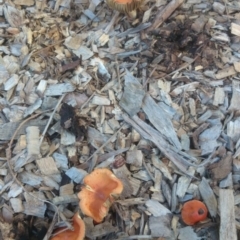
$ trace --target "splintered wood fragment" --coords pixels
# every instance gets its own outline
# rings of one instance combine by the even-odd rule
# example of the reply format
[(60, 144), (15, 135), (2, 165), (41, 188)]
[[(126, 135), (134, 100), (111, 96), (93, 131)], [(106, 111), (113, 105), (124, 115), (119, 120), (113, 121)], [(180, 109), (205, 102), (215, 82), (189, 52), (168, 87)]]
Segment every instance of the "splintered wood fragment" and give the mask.
[(219, 70), (215, 76), (216, 76), (216, 79), (220, 79), (228, 77), (233, 75), (237, 73), (236, 72), (234, 68), (234, 66), (230, 66), (232, 67), (225, 68), (221, 70)]
[(165, 177), (171, 181), (172, 180), (172, 176), (167, 166), (160, 160), (158, 156), (154, 155), (151, 156), (152, 164), (162, 172)]
[[(166, 141), (161, 134), (154, 129), (149, 125), (144, 122), (139, 118), (135, 115), (134, 117), (133, 115), (133, 119), (129, 118), (126, 114), (121, 115), (125, 121), (130, 124), (146, 139), (151, 141), (161, 150), (164, 155), (176, 165), (179, 169), (179, 170), (188, 175), (186, 171), (188, 166), (195, 165), (184, 159), (179, 153), (181, 152), (176, 153), (174, 148), (169, 144)], [(189, 156), (185, 154), (185, 158), (189, 158)]]
[(161, 107), (161, 106), (157, 104), (149, 94), (146, 94), (146, 95), (143, 101), (142, 108), (145, 113), (148, 117), (148, 118), (155, 128), (174, 146), (179, 150), (182, 148), (172, 123), (170, 118), (166, 113)]
[(219, 200), (220, 220), (220, 229), (219, 233), (220, 237), (220, 240), (227, 240), (225, 239), (237, 240), (237, 234), (235, 220), (235, 219), (234, 198), (232, 189), (219, 189)]
[(231, 25), (231, 33), (235, 35), (240, 36), (240, 25), (232, 22)]
[(51, 157), (47, 157), (45, 158), (44, 158), (37, 160), (36, 161), (37, 164), (39, 169), (43, 175), (50, 175), (55, 174), (60, 172), (58, 170), (56, 164), (53, 158)]
[(129, 198), (131, 199), (120, 200), (114, 201), (124, 206), (129, 206), (143, 204), (146, 202), (146, 199), (142, 198)]
[(162, 9), (157, 13), (152, 25), (147, 30), (148, 32), (158, 28), (161, 24), (165, 22), (170, 16), (184, 1), (185, 0), (172, 0), (166, 7)]
[(61, 196), (53, 198), (52, 202), (54, 203), (52, 204), (58, 205), (63, 204), (74, 203), (78, 203), (79, 201), (79, 199), (76, 194), (71, 195)]
[(31, 126), (26, 128), (26, 132), (27, 148), (28, 158), (35, 158), (39, 157), (40, 153), (40, 144), (39, 139), (40, 141), (39, 135), (40, 131), (38, 127), (34, 126)]

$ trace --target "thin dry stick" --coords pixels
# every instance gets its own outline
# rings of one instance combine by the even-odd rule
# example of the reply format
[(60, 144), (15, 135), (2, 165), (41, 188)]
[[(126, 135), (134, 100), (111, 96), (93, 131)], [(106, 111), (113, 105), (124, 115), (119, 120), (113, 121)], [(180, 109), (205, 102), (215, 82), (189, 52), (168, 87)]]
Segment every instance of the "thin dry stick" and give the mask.
[(58, 209), (56, 205), (51, 202), (47, 200), (41, 199), (30, 193), (17, 178), (16, 174), (14, 173), (10, 163), (10, 161), (12, 157), (12, 151), (11, 153), (12, 144), (18, 132), (24, 124), (28, 122), (28, 121), (37, 117), (40, 115), (45, 113), (51, 110), (53, 109), (51, 109), (40, 113), (38, 113), (28, 118), (21, 123), (15, 131), (10, 141), (9, 146), (6, 150), (6, 154), (8, 167), (11, 175), (12, 175), (13, 181), (14, 183), (14, 181), (20, 186), (21, 186), (24, 191), (32, 197), (36, 199), (45, 203), (49, 203), (51, 205), (56, 209), (55, 214), (59, 215), (58, 214)]
[(154, 30), (157, 28), (168, 19), (171, 15), (184, 1), (185, 0), (172, 0), (166, 7), (162, 9), (157, 13), (153, 23), (147, 30), (147, 32)]
[(63, 94), (59, 100), (52, 113), (44, 130), (42, 134), (40, 139), (39, 144), (41, 146), (43, 140), (45, 135), (52, 120), (55, 113), (59, 106), (66, 94)]

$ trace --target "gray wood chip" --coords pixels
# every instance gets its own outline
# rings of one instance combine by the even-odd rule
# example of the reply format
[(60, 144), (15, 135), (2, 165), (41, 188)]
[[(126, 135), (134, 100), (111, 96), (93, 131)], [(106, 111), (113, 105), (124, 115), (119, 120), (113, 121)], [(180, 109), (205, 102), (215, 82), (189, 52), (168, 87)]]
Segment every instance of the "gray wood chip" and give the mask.
[(58, 170), (56, 164), (53, 158), (51, 157), (47, 157), (45, 158), (44, 158), (37, 160), (36, 161), (37, 164), (39, 169), (43, 175), (50, 175), (55, 174), (60, 172)]
[(139, 111), (142, 104), (142, 101), (145, 94), (145, 92), (142, 88), (142, 86), (137, 79), (132, 76), (132, 74), (127, 71), (125, 78), (124, 91), (121, 99), (119, 103), (120, 106), (131, 116), (135, 115)]
[(216, 198), (212, 189), (209, 185), (208, 181), (203, 176), (201, 183), (199, 185), (199, 190), (202, 197), (204, 201), (207, 206), (209, 212), (212, 217), (216, 217), (217, 213), (217, 202)]
[(151, 236), (153, 237), (168, 238), (172, 239), (173, 235), (173, 230), (172, 232), (170, 224), (171, 222), (171, 215), (166, 215), (157, 217), (151, 216), (149, 219), (149, 227), (151, 231)]
[(147, 94), (144, 99), (143, 102), (142, 108), (143, 110), (147, 115), (150, 121), (159, 132), (165, 136), (166, 140), (167, 140), (178, 149), (180, 150), (182, 148), (181, 144), (173, 127), (173, 125), (169, 117), (165, 112), (163, 109), (161, 109), (160, 105), (157, 105), (155, 101)]
[(233, 190), (231, 189), (219, 189), (219, 200), (220, 220), (220, 232), (219, 230), (220, 236), (220, 240), (225, 240), (227, 239), (236, 240), (238, 239), (235, 221), (235, 216), (234, 201)]
[(66, 175), (75, 182), (79, 184), (80, 183), (81, 183), (84, 177), (88, 174), (85, 170), (79, 169), (75, 167), (73, 167), (71, 168), (65, 172)]
[(168, 215), (166, 214), (171, 214), (171, 211), (168, 209), (163, 205), (157, 201), (155, 200), (150, 200), (152, 199), (148, 200), (147, 200), (145, 204), (147, 207), (148, 211), (152, 214), (153, 214), (154, 217), (158, 217)]

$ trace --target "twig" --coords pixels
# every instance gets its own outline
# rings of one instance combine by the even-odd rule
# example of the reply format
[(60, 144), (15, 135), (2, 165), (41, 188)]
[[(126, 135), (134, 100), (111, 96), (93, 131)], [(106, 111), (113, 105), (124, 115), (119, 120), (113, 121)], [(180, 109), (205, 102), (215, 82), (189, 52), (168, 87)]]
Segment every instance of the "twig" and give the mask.
[(65, 96), (65, 94), (63, 94), (60, 99), (59, 99), (57, 104), (54, 109), (51, 115), (45, 128), (42, 134), (41, 135), (40, 142), (39, 140), (39, 145), (41, 146), (43, 139), (45, 135), (52, 120), (54, 115), (60, 104)]
[(24, 191), (32, 197), (42, 202), (47, 203), (48, 203), (54, 207), (56, 211), (55, 210), (56, 217), (58, 214), (58, 208), (56, 205), (49, 201), (41, 198), (37, 197), (28, 191), (23, 185), (17, 178), (17, 174), (14, 173), (10, 163), (10, 161), (12, 157), (12, 151), (11, 153), (12, 144), (18, 132), (24, 124), (28, 122), (28, 121), (37, 117), (40, 115), (45, 113), (53, 109), (50, 109), (43, 112), (39, 113), (38, 113), (28, 118), (21, 123), (15, 131), (10, 141), (9, 146), (6, 150), (7, 163), (8, 165), (9, 171), (12, 176), (13, 180), (11, 181), (14, 182), (15, 181)]
[(159, 11), (156, 15), (155, 19), (153, 23), (147, 30), (147, 32), (154, 30), (157, 28), (168, 19), (171, 14), (185, 1), (183, 0), (172, 0), (167, 6)]
[(186, 166), (198, 166), (196, 165), (191, 163), (186, 160), (179, 154), (177, 154), (161, 135), (144, 122), (135, 115), (134, 115), (132, 120), (127, 114), (123, 114), (122, 116), (125, 121), (129, 124), (133, 126), (142, 136), (144, 138), (153, 142), (162, 152), (165, 156), (171, 160), (178, 169), (186, 175), (190, 177), (195, 178), (196, 178), (185, 171), (187, 170)]

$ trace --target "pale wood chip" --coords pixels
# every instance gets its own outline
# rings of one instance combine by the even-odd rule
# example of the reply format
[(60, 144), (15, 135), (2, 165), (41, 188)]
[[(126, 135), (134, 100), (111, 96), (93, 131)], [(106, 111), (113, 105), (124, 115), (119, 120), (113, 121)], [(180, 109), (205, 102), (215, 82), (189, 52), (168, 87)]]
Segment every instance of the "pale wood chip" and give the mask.
[(232, 189), (219, 189), (219, 199), (220, 221), (219, 239), (222, 240), (228, 239), (237, 240), (237, 234), (235, 220), (235, 219), (234, 198)]

